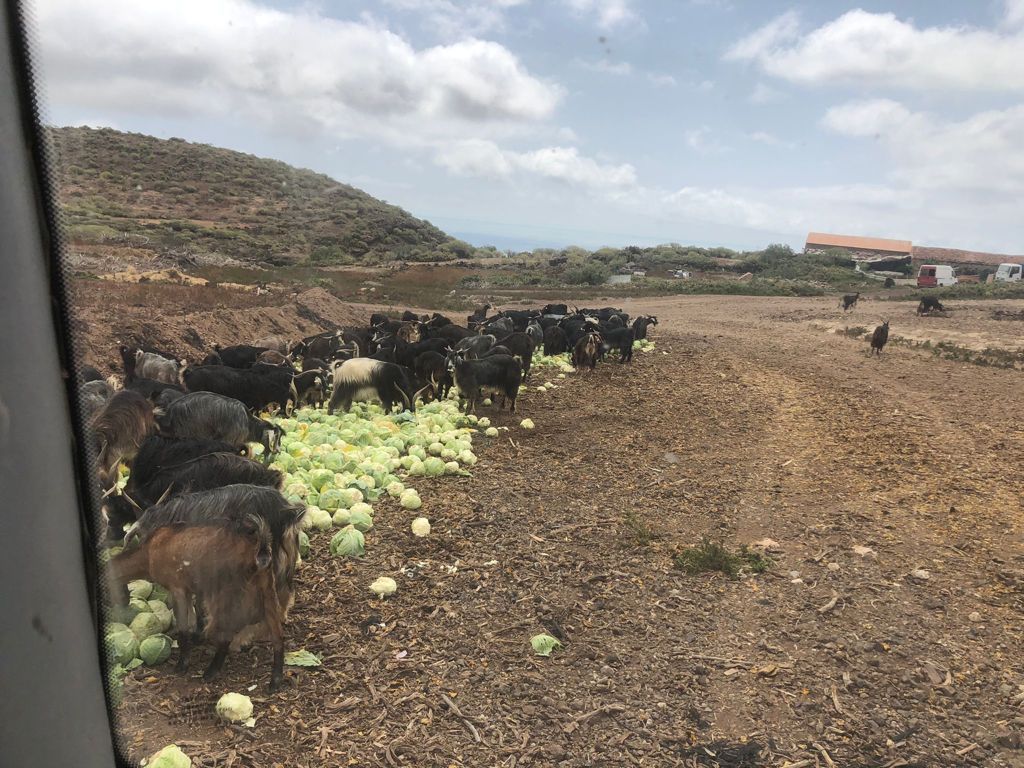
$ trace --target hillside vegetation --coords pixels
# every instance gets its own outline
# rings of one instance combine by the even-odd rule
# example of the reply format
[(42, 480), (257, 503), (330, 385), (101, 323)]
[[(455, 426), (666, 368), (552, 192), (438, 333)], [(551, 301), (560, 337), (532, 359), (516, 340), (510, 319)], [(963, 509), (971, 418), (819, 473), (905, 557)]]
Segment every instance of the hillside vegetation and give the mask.
[(107, 129), (53, 128), (50, 133), (56, 153), (60, 193), (72, 246), (91, 252), (101, 249), (116, 258), (118, 250), (172, 257), (186, 263), (230, 259), (249, 264), (276, 265), (377, 264), (393, 260), (434, 261), (473, 256), (473, 248), (399, 208), (321, 174), (226, 149), (174, 139), (165, 140)]

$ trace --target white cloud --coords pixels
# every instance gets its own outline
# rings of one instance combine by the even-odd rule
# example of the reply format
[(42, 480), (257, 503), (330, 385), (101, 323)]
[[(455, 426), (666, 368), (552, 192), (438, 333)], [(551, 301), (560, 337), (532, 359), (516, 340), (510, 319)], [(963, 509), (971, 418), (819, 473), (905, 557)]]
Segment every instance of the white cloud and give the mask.
[[(792, 12), (786, 13), (734, 44), (726, 53), (726, 59), (753, 61), (767, 74), (789, 81), (812, 85), (839, 83), (924, 90), (955, 89), (993, 91), (1024, 91), (1024, 30), (994, 31), (964, 26), (920, 27), (899, 19), (892, 13), (873, 13), (858, 8), (801, 36), (798, 16)], [(1023, 17), (1019, 0), (1014, 0), (1006, 5), (1006, 21), (1017, 23)]]
[(1003, 21), (1004, 25), (1011, 27), (1015, 27), (1024, 25), (1024, 0), (1006, 0), (1005, 5)]
[(709, 126), (703, 125), (698, 128), (686, 130), (683, 134), (683, 139), (689, 148), (701, 154), (710, 154), (723, 152), (729, 149), (713, 135)]
[(637, 17), (631, 6), (631, 0), (563, 0), (573, 11), (580, 15), (595, 15), (598, 26), (604, 29), (611, 29), (635, 21)]
[(628, 62), (612, 62), (605, 59), (601, 59), (594, 61), (588, 61), (577, 59), (573, 62), (581, 68), (596, 72), (621, 76), (630, 75), (633, 71), (632, 65)]
[(877, 99), (847, 103), (828, 110), (822, 121), (823, 126), (834, 132), (854, 138), (870, 137), (878, 140), (889, 156), (890, 179), (914, 190), (916, 194), (942, 194), (966, 202), (1024, 193), (1024, 105), (978, 113), (962, 121), (945, 121), (936, 116), (912, 111), (892, 100)]
[(795, 148), (796, 144), (793, 142), (783, 140), (771, 133), (763, 131), (756, 131), (747, 135), (752, 141), (769, 146), (789, 148), (790, 149)]
[(581, 155), (575, 147), (549, 147), (523, 152), (502, 149), (493, 142), (481, 140), (467, 140), (442, 148), (435, 157), (439, 165), (456, 174), (489, 177), (507, 178), (518, 172), (583, 188), (608, 191), (636, 185), (636, 171), (631, 165), (601, 164), (591, 158)]
[(674, 87), (678, 84), (676, 78), (671, 75), (666, 73), (649, 72), (645, 75), (650, 83), (658, 87)]
[(513, 53), (497, 43), (474, 39), (419, 49), (389, 30), (369, 21), (338, 21), (310, 11), (280, 11), (245, 0), (154, 0), (141, 4), (128, 0), (42, 0), (36, 4), (41, 58), (49, 97), (61, 106), (181, 116), (242, 114), (277, 128), (295, 132), (320, 130), (338, 136), (368, 135), (410, 145), (540, 122), (551, 116), (562, 95), (562, 88), (531, 75)]
[(779, 91), (759, 81), (749, 98), (750, 102), (756, 104), (760, 105), (778, 102), (783, 99), (783, 94)]
[(506, 21), (505, 14), (508, 9), (525, 4), (530, 0), (384, 0), (385, 5), (404, 11), (412, 11), (422, 14), (430, 25), (440, 34), (447, 38), (459, 38), (478, 35), (504, 29)]

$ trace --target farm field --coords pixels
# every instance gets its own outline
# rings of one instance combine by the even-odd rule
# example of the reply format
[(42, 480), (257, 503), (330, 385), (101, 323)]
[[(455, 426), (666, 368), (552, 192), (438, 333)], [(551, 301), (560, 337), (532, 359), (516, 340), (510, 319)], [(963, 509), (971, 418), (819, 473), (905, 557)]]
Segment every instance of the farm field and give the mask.
[[(1024, 340), (1024, 301), (953, 302), (950, 318), (916, 318), (912, 302), (866, 301), (844, 316), (835, 299), (700, 296), (619, 301), (624, 310), (658, 315), (654, 351), (636, 354), (632, 366), (608, 364), (558, 380), (553, 369), (535, 369), (515, 416), (484, 408), (501, 436), (474, 438), (472, 477), (417, 478), (423, 508), (412, 514), (389, 497), (378, 501), (372, 540), (363, 559), (334, 559), (328, 549), (331, 532), (312, 533), (286, 635), (287, 650), (307, 649), (324, 659), (319, 669), (290, 668), (282, 693), (266, 695), (267, 647), (230, 654), (222, 678), (208, 685), (200, 677), (209, 648), (183, 679), (167, 664), (130, 673), (118, 717), (126, 748), (139, 758), (175, 742), (200, 766), (890, 766), (1022, 766), (1024, 743), (1024, 424), (1016, 414), (1024, 386), (1021, 370), (942, 357), (927, 347), (892, 342), (880, 358), (868, 358), (866, 342), (840, 331), (889, 319), (894, 337), (973, 350), (998, 349), (1011, 365)], [(202, 347), (268, 332), (299, 336), (327, 323), (362, 322), (376, 306), (342, 303), (323, 290), (269, 297), (175, 286), (116, 286), (82, 280), (76, 286), (77, 331), (87, 357), (107, 374), (115, 368), (117, 344), (134, 332), (185, 357)], [(676, 555), (706, 539), (767, 550), (772, 565), (760, 574), (688, 573), (675, 566)], [(213, 705), (225, 690), (248, 694), (255, 704), (255, 728), (230, 728), (216, 722)], [(529, 638), (541, 631), (562, 639), (550, 659), (533, 655)], [(381, 602), (366, 587), (381, 574), (397, 579), (398, 592)], [(414, 514), (429, 516), (434, 531), (424, 539), (408, 532)]]

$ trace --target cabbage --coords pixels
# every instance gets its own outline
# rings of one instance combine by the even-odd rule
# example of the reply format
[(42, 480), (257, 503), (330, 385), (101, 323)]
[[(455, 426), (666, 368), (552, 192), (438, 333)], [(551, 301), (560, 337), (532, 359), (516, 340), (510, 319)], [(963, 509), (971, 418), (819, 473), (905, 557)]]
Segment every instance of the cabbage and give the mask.
[(548, 634), (543, 633), (535, 635), (531, 639), (531, 645), (536, 655), (545, 657), (550, 656), (551, 652), (562, 645), (559, 640)]
[(427, 453), (423, 446), (419, 445), (415, 445), (410, 447), (408, 452), (410, 456), (412, 456), (422, 461), (426, 459)]
[(341, 489), (334, 488), (330, 488), (320, 493), (318, 505), (324, 509), (329, 511), (333, 511), (343, 506), (348, 506), (343, 504)]
[(333, 522), (331, 513), (326, 510), (313, 507), (307, 509), (307, 516), (311, 516), (312, 523), (311, 524), (314, 529), (321, 531), (329, 530), (332, 526)]
[(460, 466), (457, 461), (450, 461), (445, 463), (445, 471), (448, 473), (459, 473), (462, 471)]
[(482, 417), (477, 420), (477, 424), (479, 427), (486, 428), (491, 426), (490, 419), (486, 417)]
[(350, 511), (347, 509), (342, 509), (338, 508), (332, 517), (332, 524), (337, 527), (344, 527), (350, 524), (351, 520), (350, 515)]
[(299, 549), (299, 553), (302, 558), (306, 558), (308, 556), (310, 548), (310, 541), (308, 535), (303, 531), (299, 531), (299, 541), (298, 545)]
[(445, 463), (439, 458), (432, 456), (423, 462), (424, 470), (424, 474), (429, 477), (434, 477), (442, 475), (445, 470)]
[(328, 469), (318, 469), (312, 471), (309, 476), (310, 480), (310, 485), (318, 491), (322, 491), (324, 487), (328, 485), (334, 478), (333, 472)]
[(488, 427), (485, 431), (485, 435), (489, 437), (496, 437), (499, 433), (497, 428), (493, 427)]
[(532, 420), (527, 418), (521, 421), (520, 426), (525, 429), (534, 429), (535, 426)]
[(172, 646), (171, 638), (164, 634), (155, 634), (142, 640), (139, 646), (139, 656), (146, 665), (151, 666), (155, 666), (163, 663), (170, 657)]
[(192, 764), (191, 759), (177, 746), (173, 744), (163, 748), (158, 752), (151, 756), (145, 764), (147, 768), (190, 768)]
[(382, 599), (395, 593), (397, 589), (397, 584), (394, 579), (387, 577), (380, 577), (370, 584), (369, 589), (376, 595)]
[(492, 399), (490, 398), (485, 398), (482, 403), (485, 406), (491, 406), (492, 404)]
[(475, 464), (478, 458), (469, 450), (462, 450), (458, 456), (458, 461), (464, 464), (471, 466)]
[(444, 449), (444, 445), (439, 442), (433, 442), (428, 446), (427, 451), (431, 456), (440, 456)]
[(428, 519), (424, 517), (417, 517), (412, 521), (411, 530), (414, 535), (418, 537), (425, 537), (429, 535), (431, 530), (431, 527)]
[(158, 634), (163, 630), (161, 618), (152, 613), (139, 613), (131, 623), (130, 628), (140, 642), (146, 638), (153, 635)]
[(564, 373), (560, 373), (556, 375), (558, 379), (564, 379), (566, 378), (566, 374)]
[(361, 503), (353, 506), (349, 511), (350, 523), (359, 531), (364, 533), (373, 527), (372, 508), (369, 504)]
[(545, 392), (548, 390), (543, 386), (537, 386), (536, 389), (539, 392)]
[(425, 465), (423, 461), (417, 460), (409, 470), (409, 476), (423, 476), (426, 474), (425, 469)]
[(359, 503), (363, 502), (363, 493), (357, 488), (346, 488), (341, 491), (342, 504), (347, 508), (350, 508)]
[(376, 481), (373, 476), (368, 474), (364, 474), (358, 478), (358, 482), (362, 483), (369, 488), (372, 489), (376, 487)]
[(170, 628), (173, 622), (173, 613), (167, 605), (157, 600), (150, 600), (148, 603), (151, 609), (152, 614), (159, 619), (161, 627), (161, 632), (167, 632)]
[(235, 693), (226, 693), (220, 697), (216, 705), (216, 713), (221, 719), (235, 723), (244, 723), (252, 717), (253, 711), (253, 705), (251, 699), (247, 696)]
[(126, 664), (138, 655), (139, 644), (137, 638), (132, 630), (126, 629), (108, 633), (105, 637), (106, 649), (112, 661), (121, 665)]
[(417, 491), (414, 489), (406, 489), (401, 495), (399, 500), (402, 507), (406, 509), (413, 510), (421, 508), (422, 503)]
[(153, 590), (153, 584), (145, 580), (133, 580), (127, 585), (131, 598), (138, 598), (142, 600), (148, 600)]
[(321, 666), (322, 662), (316, 655), (304, 649), (299, 650), (286, 653), (284, 657), (284, 664), (290, 666), (313, 667)]
[(115, 605), (111, 607), (109, 619), (110, 617), (111, 621), (125, 626), (129, 625), (139, 612), (129, 605)]
[(365, 551), (365, 540), (363, 534), (353, 526), (349, 525), (335, 534), (330, 543), (330, 550), (332, 555), (337, 556), (362, 556)]
[(393, 498), (399, 498), (405, 490), (404, 484), (398, 481), (392, 481), (387, 484), (385, 489), (389, 496)]
[(131, 598), (129, 602), (129, 606), (135, 613), (135, 614), (151, 612), (151, 609), (148, 603), (145, 599), (137, 598)]
[(441, 451), (440, 457), (443, 461), (448, 462), (454, 460), (457, 456), (457, 451), (446, 447)]

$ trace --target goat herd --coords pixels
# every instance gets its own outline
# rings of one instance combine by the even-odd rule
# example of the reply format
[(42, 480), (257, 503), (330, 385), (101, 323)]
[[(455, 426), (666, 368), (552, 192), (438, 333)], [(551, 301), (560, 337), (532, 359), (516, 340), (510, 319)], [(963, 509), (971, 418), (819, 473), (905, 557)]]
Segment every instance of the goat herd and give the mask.
[[(179, 646), (178, 671), (186, 671), (193, 640), (200, 635), (216, 647), (204, 677), (209, 681), (218, 673), (233, 642), (265, 633), (274, 650), (270, 689), (275, 691), (282, 683), (284, 656), (283, 625), (293, 599), (293, 580), (299, 557), (299, 528), (306, 508), (281, 494), (282, 473), (268, 465), (284, 437), (281, 427), (261, 415), (307, 406), (348, 411), (353, 401), (379, 400), (388, 414), (396, 406), (415, 412), (417, 400), (443, 399), (456, 386), (464, 410), (474, 411), (482, 397), (493, 396), (497, 404), (514, 412), (520, 385), (529, 375), (536, 349), (548, 356), (570, 353), (576, 369), (592, 369), (613, 350), (623, 364), (631, 361), (635, 341), (645, 339), (654, 316), (631, 317), (617, 309), (582, 310), (552, 303), (536, 311), (503, 311), (488, 317), (489, 305), (475, 311), (462, 326), (437, 313), (422, 317), (406, 311), (399, 320), (375, 313), (366, 327), (342, 327), (292, 342), (279, 336), (228, 347), (217, 346), (200, 362), (192, 365), (152, 346), (122, 347), (123, 389), (89, 365), (79, 371), (79, 404), (94, 448), (107, 540), (125, 544), (109, 561), (114, 603), (127, 602), (129, 581), (143, 579), (162, 585), (170, 595)], [(129, 470), (127, 481), (122, 480), (122, 464)]]

